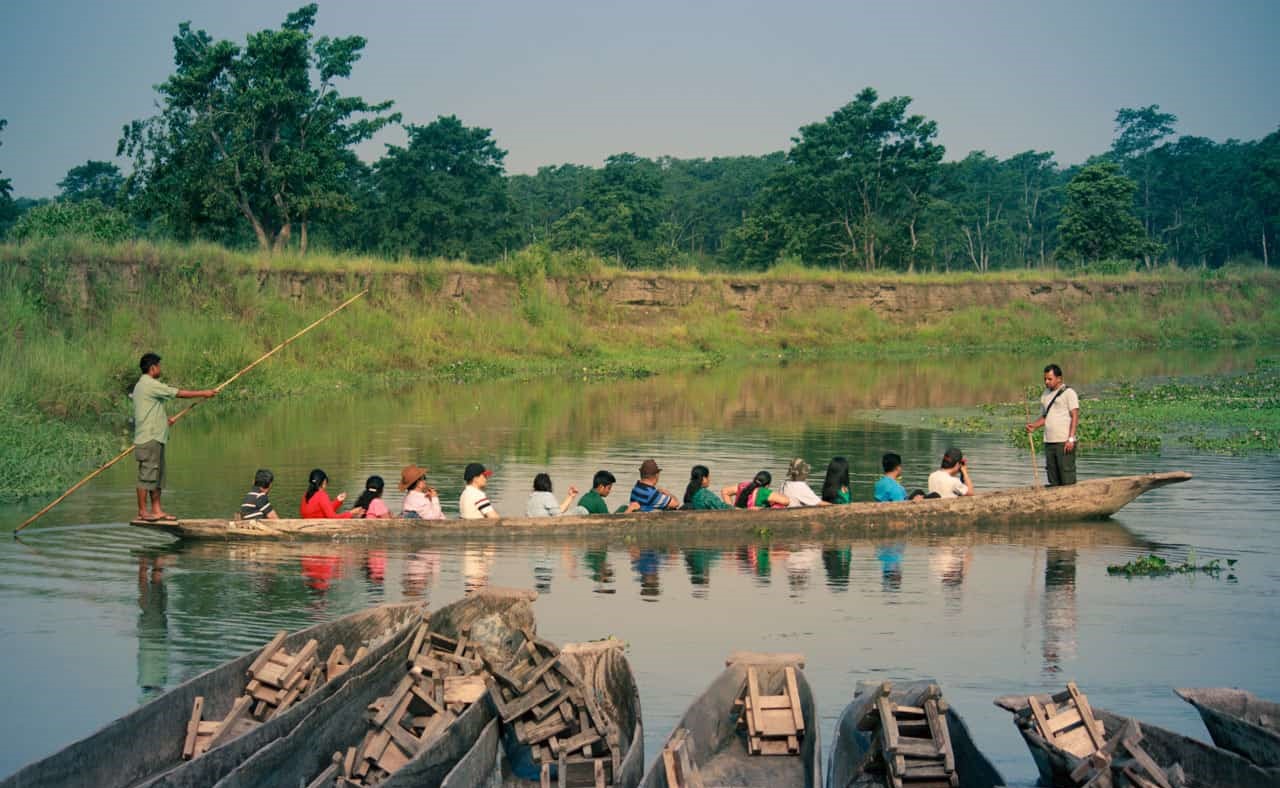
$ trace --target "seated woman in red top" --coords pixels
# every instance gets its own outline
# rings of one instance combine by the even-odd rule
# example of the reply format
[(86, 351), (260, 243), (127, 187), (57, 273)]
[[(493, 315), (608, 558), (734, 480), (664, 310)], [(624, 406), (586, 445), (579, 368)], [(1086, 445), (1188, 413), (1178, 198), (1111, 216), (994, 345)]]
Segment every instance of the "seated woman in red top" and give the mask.
[(327, 483), (327, 476), (323, 470), (315, 469), (310, 473), (309, 484), (301, 505), (301, 517), (305, 519), (345, 519), (364, 514), (364, 509), (356, 507), (346, 513), (338, 513), (336, 509), (341, 506), (346, 497), (345, 493), (340, 493), (334, 500), (330, 499), (326, 491)]

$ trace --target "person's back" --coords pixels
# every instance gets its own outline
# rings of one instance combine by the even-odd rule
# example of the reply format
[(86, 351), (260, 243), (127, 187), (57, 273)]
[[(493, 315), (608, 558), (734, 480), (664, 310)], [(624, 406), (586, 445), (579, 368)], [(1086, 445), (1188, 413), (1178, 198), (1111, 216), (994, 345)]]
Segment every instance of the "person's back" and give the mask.
[(907, 494), (899, 479), (901, 475), (901, 459), (898, 454), (890, 452), (885, 454), (882, 458), (882, 467), (885, 473), (876, 483), (874, 489), (874, 500), (878, 502), (893, 502), (907, 500)]
[(630, 501), (634, 508), (646, 512), (678, 507), (678, 503), (669, 493), (657, 487), (658, 480), (661, 469), (653, 459), (647, 459), (640, 467), (639, 472), (640, 478), (636, 483), (631, 492)]
[(553, 517), (560, 514), (560, 503), (552, 491), (536, 491), (531, 493), (527, 503), (526, 513), (528, 517)]
[(278, 515), (275, 511), (269, 499), (269, 491), (274, 479), (271, 471), (263, 469), (256, 472), (253, 489), (246, 494), (239, 510), (239, 516), (240, 520), (278, 519)]
[(587, 514), (609, 514), (606, 498), (610, 493), (616, 481), (615, 475), (606, 470), (599, 470), (593, 477), (591, 489), (579, 499), (578, 504)]
[(492, 475), (492, 471), (487, 470), (481, 463), (470, 463), (464, 471), (464, 481), (466, 485), (459, 498), (459, 514), (462, 519), (473, 520), (499, 517), (498, 513), (487, 496), (485, 489), (488, 480)]
[(789, 465), (788, 478), (780, 491), (782, 495), (786, 497), (790, 508), (817, 506), (826, 505), (810, 486), (807, 481), (810, 468), (809, 464), (801, 458), (794, 458)]
[(972, 486), (967, 468), (967, 462), (959, 449), (949, 448), (944, 455), (940, 468), (932, 473), (929, 478), (929, 493), (935, 493), (942, 498), (952, 498), (972, 495), (974, 491)]

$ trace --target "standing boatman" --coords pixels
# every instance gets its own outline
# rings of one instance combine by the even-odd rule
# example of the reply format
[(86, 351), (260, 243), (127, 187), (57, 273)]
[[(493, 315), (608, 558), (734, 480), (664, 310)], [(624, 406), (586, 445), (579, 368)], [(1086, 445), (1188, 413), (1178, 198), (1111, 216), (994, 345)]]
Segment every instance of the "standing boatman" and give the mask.
[(1050, 364), (1044, 368), (1045, 391), (1041, 396), (1041, 416), (1025, 426), (1029, 434), (1043, 425), (1047, 484), (1050, 486), (1069, 485), (1077, 483), (1075, 452), (1079, 419), (1079, 400), (1075, 391), (1065, 385), (1062, 369), (1056, 364)]
[[(173, 516), (164, 512), (161, 506), (161, 493), (165, 477), (165, 448), (168, 437), (168, 428), (173, 422), (166, 412), (166, 402), (174, 398), (208, 398), (216, 395), (216, 390), (182, 390), (160, 382), (161, 368), (159, 355), (148, 352), (141, 357), (139, 364), (142, 373), (130, 395), (133, 401), (135, 455), (138, 465), (137, 499), (139, 519), (148, 521), (175, 520)], [(147, 506), (148, 495), (150, 499), (150, 511)]]

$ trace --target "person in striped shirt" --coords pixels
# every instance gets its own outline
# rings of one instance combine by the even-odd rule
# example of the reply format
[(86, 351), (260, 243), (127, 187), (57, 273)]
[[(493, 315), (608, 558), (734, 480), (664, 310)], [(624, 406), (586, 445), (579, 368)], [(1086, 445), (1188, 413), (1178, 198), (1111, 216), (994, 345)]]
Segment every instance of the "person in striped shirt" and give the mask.
[(464, 470), (464, 479), (466, 485), (459, 499), (459, 512), (462, 519), (497, 519), (501, 516), (494, 507), (484, 491), (489, 477), (491, 477), (493, 472), (480, 463), (469, 463)]
[(279, 519), (279, 515), (274, 509), (269, 500), (268, 493), (274, 479), (272, 471), (265, 469), (261, 469), (256, 472), (253, 489), (246, 494), (239, 510), (239, 519), (245, 520), (268, 519)]
[(680, 500), (669, 492), (657, 487), (658, 480), (661, 470), (654, 459), (646, 459), (639, 468), (640, 479), (636, 483), (631, 493), (630, 502), (637, 505), (640, 511), (650, 511), (680, 508)]

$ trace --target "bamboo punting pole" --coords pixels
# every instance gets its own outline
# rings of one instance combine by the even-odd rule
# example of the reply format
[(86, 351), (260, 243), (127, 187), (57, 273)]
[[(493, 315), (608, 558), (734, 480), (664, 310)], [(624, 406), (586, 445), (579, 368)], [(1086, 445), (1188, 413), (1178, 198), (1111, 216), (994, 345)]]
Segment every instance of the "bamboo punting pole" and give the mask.
[[(1033, 479), (1033, 486), (1039, 486), (1038, 476), (1038, 472), (1036, 464), (1036, 449), (1034, 439), (1034, 432), (1028, 430), (1028, 436), (1030, 448), (1030, 456)], [(1030, 416), (1029, 403), (1024, 402), (1024, 410), (1026, 414), (1027, 422), (1030, 423)]]
[[(261, 363), (306, 333), (336, 314), (367, 293), (366, 289), (361, 291), (331, 311), (299, 331), (251, 363), (217, 386), (214, 391), (219, 392)], [(16, 539), (18, 533), (52, 509), (80, 488), (134, 451), (134, 445), (130, 445), (109, 461), (78, 482), (57, 498), (34, 514), (18, 526), (13, 532)], [(175, 423), (189, 413), (200, 401), (196, 401), (170, 418), (170, 424)]]

